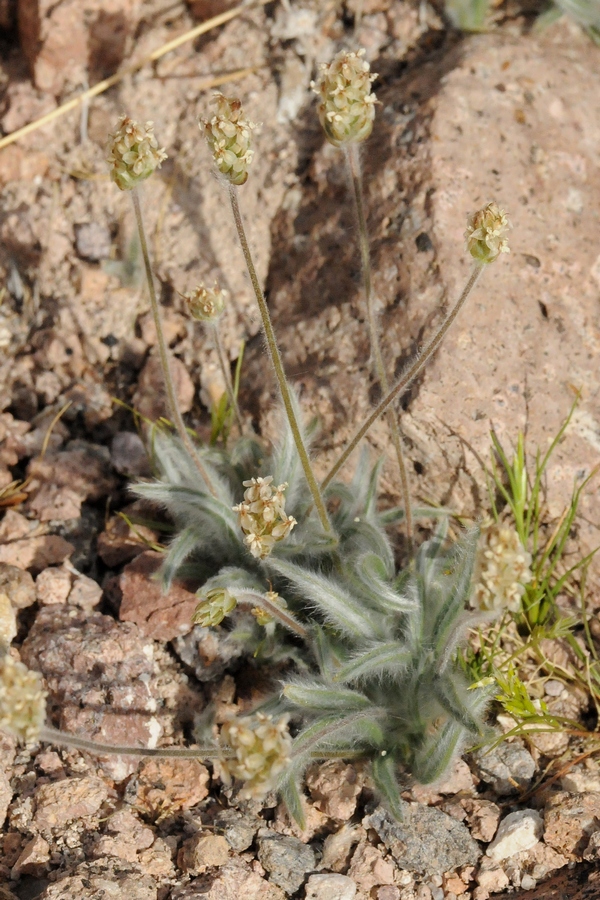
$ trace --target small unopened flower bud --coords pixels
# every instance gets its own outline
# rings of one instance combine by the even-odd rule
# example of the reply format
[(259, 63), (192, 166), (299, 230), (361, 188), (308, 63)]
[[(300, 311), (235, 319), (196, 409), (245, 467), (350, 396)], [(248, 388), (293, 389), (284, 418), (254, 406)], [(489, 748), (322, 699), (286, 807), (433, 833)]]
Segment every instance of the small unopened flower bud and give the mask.
[(492, 202), (469, 217), (467, 229), (465, 235), (468, 250), (477, 261), (483, 263), (493, 262), (500, 254), (510, 252), (506, 236), (511, 225), (505, 212), (499, 208), (496, 202)]
[(0, 729), (5, 729), (15, 735), (21, 743), (30, 743), (36, 740), (45, 720), (45, 694), (39, 674), (30, 670), (22, 663), (16, 660), (8, 653), (0, 654)]
[(378, 75), (370, 72), (369, 63), (363, 59), (365, 51), (361, 49), (357, 52), (340, 51), (330, 64), (322, 64), (318, 80), (310, 83), (314, 91), (321, 99), (318, 105), (319, 118), (328, 140), (337, 147), (350, 143), (363, 142), (371, 134), (375, 112), (376, 96), (371, 90), (371, 85)]
[(110, 174), (111, 178), (121, 190), (130, 190), (151, 175), (155, 169), (160, 167), (167, 155), (164, 149), (159, 148), (153, 132), (153, 122), (148, 122), (143, 126), (126, 116), (122, 116), (116, 131), (112, 134), (107, 161), (110, 166)]
[(204, 627), (216, 627), (222, 622), (224, 618), (234, 610), (237, 604), (237, 600), (227, 589), (221, 588), (216, 588), (208, 591), (202, 598), (196, 608), (193, 615), (192, 620), (193, 624), (198, 624)]
[(242, 483), (246, 489), (243, 502), (233, 508), (239, 515), (240, 526), (245, 535), (245, 542), (254, 558), (264, 559), (270, 554), (275, 544), (285, 538), (297, 523), (293, 517), (286, 515), (284, 493), (288, 483), (283, 483), (274, 489), (271, 485), (272, 475), (265, 478), (253, 478)]
[(211, 119), (200, 119), (199, 126), (204, 130), (205, 136), (219, 170), (233, 185), (243, 185), (248, 177), (248, 167), (251, 163), (254, 151), (251, 146), (251, 132), (257, 125), (245, 118), (240, 99), (229, 99), (217, 92), (212, 99), (218, 109)]
[(288, 716), (284, 716), (275, 723), (270, 716), (260, 712), (247, 717), (228, 721), (221, 727), (220, 742), (224, 750), (230, 749), (234, 754), (232, 758), (223, 758), (218, 761), (219, 775), (228, 785), (234, 777), (244, 782), (240, 795), (241, 799), (261, 798), (276, 786), (277, 777), (285, 768), (290, 760), (292, 745), (292, 741), (287, 728)]
[(199, 284), (194, 290), (182, 295), (187, 302), (190, 315), (195, 319), (206, 323), (215, 322), (223, 313), (225, 306), (225, 292), (216, 285), (211, 289)]

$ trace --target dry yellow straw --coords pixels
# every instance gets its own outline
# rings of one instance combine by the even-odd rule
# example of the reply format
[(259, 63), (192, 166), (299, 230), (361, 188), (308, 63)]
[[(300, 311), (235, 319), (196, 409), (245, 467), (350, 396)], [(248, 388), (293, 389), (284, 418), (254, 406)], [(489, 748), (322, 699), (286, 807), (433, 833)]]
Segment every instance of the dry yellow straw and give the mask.
[[(85, 101), (102, 93), (115, 85), (126, 76), (133, 74), (149, 63), (155, 62), (163, 56), (180, 46), (254, 8), (264, 5), (271, 0), (256, 0), (255, 4), (243, 4), (223, 13), (213, 17), (166, 43), (144, 58), (96, 84), (49, 113), (0, 139), (0, 149), (5, 147), (59, 117), (76, 108)], [(225, 83), (242, 77), (256, 69), (246, 68), (220, 77), (214, 75), (198, 89)]]

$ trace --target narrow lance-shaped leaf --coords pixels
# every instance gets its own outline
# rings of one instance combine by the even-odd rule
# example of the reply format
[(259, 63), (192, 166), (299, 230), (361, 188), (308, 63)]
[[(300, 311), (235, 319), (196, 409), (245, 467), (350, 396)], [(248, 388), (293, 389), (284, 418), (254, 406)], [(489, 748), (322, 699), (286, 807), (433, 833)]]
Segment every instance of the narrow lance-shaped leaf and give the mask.
[(369, 708), (372, 704), (368, 697), (356, 691), (340, 687), (331, 687), (313, 682), (293, 682), (284, 685), (283, 694), (290, 701), (301, 707), (315, 711), (333, 711), (337, 710), (349, 712)]
[(446, 772), (456, 755), (466, 730), (458, 723), (453, 721), (445, 724), (441, 731), (429, 736), (415, 754), (412, 767), (413, 773), (418, 781), (423, 784), (428, 784), (436, 781)]
[(347, 682), (355, 679), (380, 677), (386, 673), (394, 672), (398, 673), (404, 669), (410, 664), (412, 657), (411, 651), (404, 645), (396, 641), (376, 645), (369, 650), (355, 656), (339, 668), (334, 675), (334, 682)]
[(473, 733), (481, 733), (482, 723), (477, 713), (472, 710), (469, 700), (475, 700), (472, 694), (468, 694), (466, 685), (462, 683), (462, 678), (458, 675), (436, 678), (433, 682), (433, 691), (437, 700), (444, 710), (455, 720), (461, 724), (464, 728)]
[(373, 780), (377, 789), (381, 795), (384, 803), (395, 818), (400, 822), (403, 818), (403, 806), (407, 806), (400, 798), (401, 791), (397, 777), (397, 764), (392, 755), (383, 751), (373, 758), (371, 766)]

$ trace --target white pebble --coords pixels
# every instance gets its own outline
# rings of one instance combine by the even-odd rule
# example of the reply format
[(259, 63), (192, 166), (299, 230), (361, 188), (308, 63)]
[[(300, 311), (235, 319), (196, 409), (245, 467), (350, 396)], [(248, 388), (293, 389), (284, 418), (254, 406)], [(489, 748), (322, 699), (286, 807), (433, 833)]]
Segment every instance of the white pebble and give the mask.
[(504, 818), (500, 824), (494, 840), (487, 848), (486, 855), (494, 861), (498, 862), (508, 858), (521, 851), (527, 850), (538, 844), (543, 832), (543, 822), (539, 813), (531, 808), (511, 813)]

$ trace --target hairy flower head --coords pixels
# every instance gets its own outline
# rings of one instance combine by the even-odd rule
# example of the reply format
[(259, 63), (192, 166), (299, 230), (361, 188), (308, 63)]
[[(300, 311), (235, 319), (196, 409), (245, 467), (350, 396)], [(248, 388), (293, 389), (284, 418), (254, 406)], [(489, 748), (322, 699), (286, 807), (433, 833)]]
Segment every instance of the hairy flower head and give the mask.
[(371, 85), (377, 75), (370, 72), (369, 63), (363, 59), (365, 51), (361, 49), (357, 52), (340, 51), (330, 64), (321, 64), (319, 79), (310, 85), (320, 98), (318, 109), (319, 118), (328, 140), (337, 147), (366, 140), (371, 133), (375, 114), (376, 95), (371, 91)]
[(200, 600), (196, 608), (192, 617), (192, 623), (200, 625), (204, 627), (217, 627), (223, 620), (223, 619), (233, 611), (237, 605), (237, 600), (227, 589), (221, 588), (216, 588), (208, 591)]
[(199, 125), (205, 136), (219, 171), (234, 185), (243, 185), (248, 177), (248, 167), (252, 161), (253, 151), (251, 144), (251, 132), (257, 125), (245, 118), (240, 99), (229, 99), (217, 92), (212, 99), (217, 108), (215, 115), (210, 119), (200, 119)]
[(148, 122), (143, 126), (126, 116), (122, 116), (116, 130), (111, 136), (107, 161), (110, 166), (110, 174), (111, 178), (121, 190), (131, 190), (155, 171), (168, 156), (164, 150), (159, 148), (153, 132), (153, 122)]
[(190, 315), (196, 320), (208, 323), (217, 321), (224, 311), (225, 305), (225, 291), (220, 290), (216, 282), (212, 289), (207, 288), (203, 285), (198, 285), (194, 290), (182, 295), (187, 303)]
[(240, 525), (245, 535), (245, 542), (254, 558), (264, 559), (268, 556), (277, 542), (283, 540), (297, 523), (293, 516), (286, 516), (284, 493), (288, 483), (281, 484), (275, 488), (272, 487), (272, 475), (265, 478), (253, 478), (242, 483), (246, 489), (243, 502), (232, 508), (238, 513)]
[(16, 660), (8, 653), (0, 654), (0, 729), (5, 729), (15, 735), (20, 742), (29, 743), (36, 740), (45, 720), (45, 694), (39, 674), (30, 670), (22, 663)]
[(499, 611), (507, 610), (518, 612), (521, 608), (521, 600), (525, 591), (525, 585), (532, 580), (531, 564), (532, 556), (523, 546), (515, 529), (510, 524), (494, 523), (483, 529), (479, 563), (479, 577), (471, 603), (482, 610)]
[(493, 262), (500, 254), (510, 252), (506, 236), (510, 225), (507, 215), (494, 201), (468, 218), (468, 225), (465, 234), (468, 250), (477, 261), (483, 263)]
[(292, 741), (287, 728), (288, 716), (283, 716), (276, 722), (268, 715), (260, 712), (240, 719), (233, 719), (223, 724), (220, 735), (220, 743), (223, 750), (231, 750), (234, 755), (230, 758), (221, 758), (218, 763), (219, 775), (227, 785), (235, 778), (245, 782), (240, 794), (241, 799), (261, 798), (276, 786), (277, 778), (287, 765), (291, 755)]
[(0, 595), (0, 649), (3, 646), (8, 647), (17, 634), (17, 624), (15, 611), (8, 595), (2, 592)]

